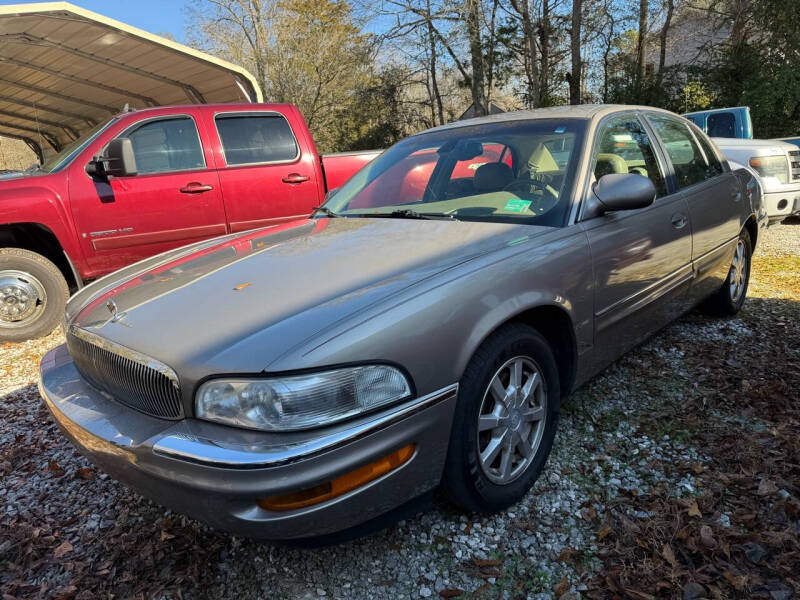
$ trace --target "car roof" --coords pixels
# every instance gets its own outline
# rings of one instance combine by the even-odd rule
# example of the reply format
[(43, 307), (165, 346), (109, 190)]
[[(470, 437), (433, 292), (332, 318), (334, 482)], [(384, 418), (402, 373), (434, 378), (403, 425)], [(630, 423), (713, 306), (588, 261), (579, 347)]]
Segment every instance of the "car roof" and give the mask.
[(457, 121), (436, 127), (416, 134), (420, 135), (426, 133), (482, 124), (541, 119), (567, 119), (596, 120), (612, 113), (642, 110), (653, 112), (660, 112), (680, 118), (677, 114), (656, 107), (635, 105), (607, 104), (583, 104), (581, 105), (567, 105), (525, 110), (521, 110), (501, 113)]

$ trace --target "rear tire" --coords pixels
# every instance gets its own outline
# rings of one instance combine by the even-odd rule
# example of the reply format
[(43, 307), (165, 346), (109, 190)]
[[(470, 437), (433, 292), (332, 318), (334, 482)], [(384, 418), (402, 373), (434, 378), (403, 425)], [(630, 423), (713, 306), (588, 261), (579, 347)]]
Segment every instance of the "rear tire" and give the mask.
[(486, 340), (471, 359), (459, 384), (458, 400), (442, 482), (443, 490), (452, 502), (470, 511), (490, 513), (505, 509), (520, 500), (532, 486), (542, 471), (551, 450), (557, 426), (560, 397), (559, 377), (554, 356), (546, 340), (534, 329), (522, 324), (509, 324), (501, 328)]
[(715, 294), (706, 300), (702, 307), (708, 314), (719, 316), (732, 316), (738, 313), (745, 301), (748, 287), (751, 266), (752, 246), (750, 236), (747, 230), (742, 230), (736, 245), (729, 270), (725, 281)]
[(19, 342), (37, 338), (48, 334), (61, 322), (69, 292), (67, 282), (58, 268), (49, 260), (34, 252), (17, 248), (2, 248), (0, 252), (0, 342)]

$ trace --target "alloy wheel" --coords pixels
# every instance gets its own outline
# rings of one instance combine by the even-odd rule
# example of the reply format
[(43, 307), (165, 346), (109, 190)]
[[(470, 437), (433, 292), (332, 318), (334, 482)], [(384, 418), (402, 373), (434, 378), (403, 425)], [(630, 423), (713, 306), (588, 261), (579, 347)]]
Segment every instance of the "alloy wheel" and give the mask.
[(501, 485), (509, 484), (523, 474), (535, 457), (543, 436), (547, 411), (547, 389), (542, 373), (532, 359), (521, 355), (507, 360), (494, 374), (484, 394), (478, 416), (478, 460), (481, 470), (491, 482)]

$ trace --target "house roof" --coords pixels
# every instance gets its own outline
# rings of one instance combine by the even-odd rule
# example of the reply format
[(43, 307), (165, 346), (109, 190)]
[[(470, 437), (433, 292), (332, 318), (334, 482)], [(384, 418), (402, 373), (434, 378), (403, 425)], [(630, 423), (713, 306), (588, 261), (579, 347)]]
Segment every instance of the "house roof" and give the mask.
[(0, 135), (24, 140), (40, 155), (56, 151), (113, 114), (120, 112), (126, 104), (135, 107), (195, 103), (223, 103), (237, 101), (262, 101), (261, 91), (254, 77), (244, 69), (210, 55), (65, 2), (48, 2), (0, 6)]

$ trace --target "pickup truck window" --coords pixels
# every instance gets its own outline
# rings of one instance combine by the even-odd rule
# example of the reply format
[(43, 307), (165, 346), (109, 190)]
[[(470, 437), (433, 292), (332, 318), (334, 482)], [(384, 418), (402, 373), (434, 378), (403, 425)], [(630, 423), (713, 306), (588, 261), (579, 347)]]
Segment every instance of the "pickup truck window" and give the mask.
[(676, 119), (658, 114), (649, 114), (647, 118), (654, 128), (661, 139), (675, 171), (679, 188), (685, 188), (708, 179), (718, 174), (715, 168), (707, 163), (705, 156), (694, 135), (686, 124)]
[(286, 119), (281, 115), (270, 114), (256, 115), (216, 115), (215, 121), (222, 145), (226, 163), (228, 166), (294, 161), (298, 155), (298, 146), (290, 126)]
[(60, 152), (49, 158), (38, 168), (38, 172), (51, 173), (56, 172), (68, 165), (73, 159), (101, 133), (118, 119), (114, 118), (106, 122), (101, 123), (97, 125), (89, 131), (63, 148)]
[(708, 135), (712, 137), (721, 137), (732, 138), (736, 137), (735, 118), (734, 114), (729, 112), (721, 112), (708, 115), (706, 125)]
[(189, 117), (180, 117), (149, 121), (127, 132), (126, 136), (131, 140), (139, 174), (152, 174), (195, 169), (205, 167), (205, 161), (199, 135), (193, 119)]
[(638, 119), (635, 115), (624, 115), (610, 118), (602, 127), (598, 135), (598, 141), (595, 154), (594, 174), (597, 180), (604, 175), (618, 173), (635, 173), (650, 178), (657, 191), (657, 197), (666, 196), (665, 179), (652, 147), (649, 137)]

